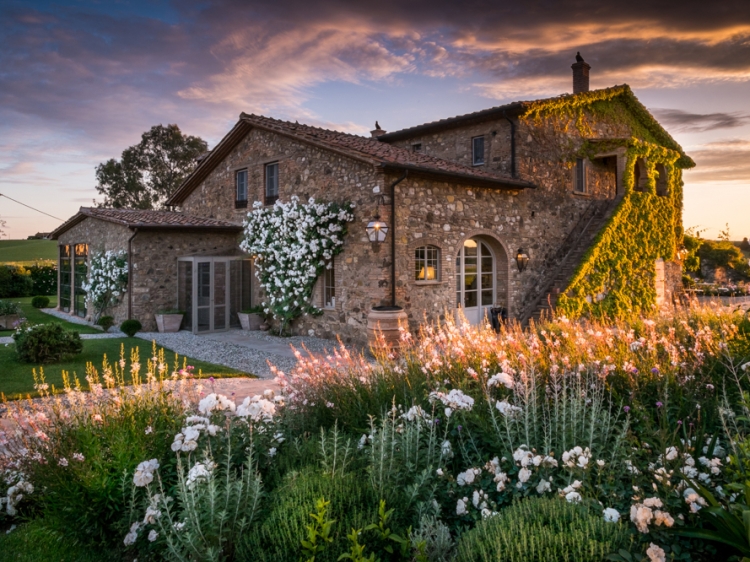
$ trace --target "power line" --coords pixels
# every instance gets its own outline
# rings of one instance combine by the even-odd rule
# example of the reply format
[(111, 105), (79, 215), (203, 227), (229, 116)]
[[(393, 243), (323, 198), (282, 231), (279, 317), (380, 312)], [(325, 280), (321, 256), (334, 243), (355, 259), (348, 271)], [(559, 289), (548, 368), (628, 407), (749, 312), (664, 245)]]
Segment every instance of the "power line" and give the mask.
[(35, 211), (48, 216), (57, 220), (64, 222), (64, 219), (61, 219), (50, 214), (30, 206), (25, 204), (10, 197), (4, 194), (0, 193), (0, 197), (4, 197), (10, 200)]

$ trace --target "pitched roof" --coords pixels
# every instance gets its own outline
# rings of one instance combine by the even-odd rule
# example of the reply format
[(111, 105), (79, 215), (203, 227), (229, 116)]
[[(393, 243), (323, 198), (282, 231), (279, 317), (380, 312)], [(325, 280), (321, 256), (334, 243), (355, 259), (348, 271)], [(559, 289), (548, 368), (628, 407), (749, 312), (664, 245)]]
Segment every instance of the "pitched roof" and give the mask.
[(535, 188), (534, 184), (516, 179), (501, 176), (473, 167), (449, 161), (385, 143), (375, 139), (261, 116), (242, 113), (236, 125), (199, 165), (196, 169), (171, 196), (167, 204), (176, 205), (183, 201), (209, 174), (250, 130), (255, 127), (289, 137), (372, 165), (385, 170), (404, 170), (419, 175), (428, 176), (473, 185), (511, 189)]
[(49, 234), (49, 239), (56, 239), (64, 232), (89, 217), (121, 225), (131, 229), (154, 230), (176, 230), (174, 229), (238, 232), (243, 228), (239, 225), (226, 221), (210, 218), (198, 217), (170, 211), (142, 210), (80, 207), (79, 212)]
[(575, 94), (567, 94), (551, 98), (528, 101), (518, 101), (467, 114), (447, 118), (387, 133), (378, 137), (381, 142), (393, 142), (462, 125), (466, 125), (490, 120), (529, 114), (531, 112), (542, 109), (546, 106), (573, 102), (584, 104), (604, 100), (618, 99), (629, 109), (638, 120), (663, 146), (677, 151), (681, 154), (680, 162), (683, 168), (695, 167), (694, 162), (638, 99), (627, 84)]

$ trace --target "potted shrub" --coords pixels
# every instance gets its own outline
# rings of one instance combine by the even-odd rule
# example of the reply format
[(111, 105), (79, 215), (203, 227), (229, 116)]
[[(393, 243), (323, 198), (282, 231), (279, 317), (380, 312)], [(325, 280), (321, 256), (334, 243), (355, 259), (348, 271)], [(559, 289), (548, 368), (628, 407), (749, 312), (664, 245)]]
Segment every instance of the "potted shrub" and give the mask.
[(184, 315), (184, 311), (174, 310), (158, 311), (155, 315), (158, 331), (163, 333), (166, 332), (178, 332), (180, 329)]
[(238, 313), (241, 326), (243, 330), (259, 330), (265, 316), (263, 305), (258, 305), (242, 311)]
[(17, 303), (9, 301), (0, 301), (0, 328), (5, 329), (15, 329), (16, 327), (21, 321), (20, 308)]

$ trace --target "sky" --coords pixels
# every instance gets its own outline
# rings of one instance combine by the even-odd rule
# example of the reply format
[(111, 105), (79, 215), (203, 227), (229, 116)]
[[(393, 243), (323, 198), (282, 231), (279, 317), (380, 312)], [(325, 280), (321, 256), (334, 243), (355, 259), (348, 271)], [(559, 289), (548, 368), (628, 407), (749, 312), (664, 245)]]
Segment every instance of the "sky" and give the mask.
[[(350, 0), (70, 0), (65, 2), (0, 0), (0, 192), (63, 220), (97, 198), (95, 167), (139, 141), (140, 135), (154, 125), (176, 123), (184, 133), (203, 137), (213, 148), (244, 111), (367, 135), (377, 121), (389, 131), (510, 102), (555, 96), (572, 91), (571, 66), (578, 50), (591, 66), (591, 89), (626, 83), (698, 164), (685, 174), (684, 226), (702, 229), (704, 237), (715, 237), (728, 223), (732, 239), (750, 238), (750, 2), (744, 0), (661, 2), (651, 0), (606, 3), (599, 0), (538, 0), (514, 1), (436, 0), (357, 2)], [(62, 222), (0, 197), (0, 218), (6, 222), (5, 235), (14, 239), (53, 229)]]

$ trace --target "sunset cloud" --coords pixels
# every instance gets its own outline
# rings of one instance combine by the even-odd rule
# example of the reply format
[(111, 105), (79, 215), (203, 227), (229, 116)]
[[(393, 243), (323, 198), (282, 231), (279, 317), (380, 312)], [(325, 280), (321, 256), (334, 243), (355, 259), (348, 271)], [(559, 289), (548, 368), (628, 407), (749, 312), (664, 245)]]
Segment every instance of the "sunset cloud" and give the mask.
[[(592, 66), (592, 88), (628, 83), (636, 90), (677, 92), (687, 89), (750, 84), (750, 1), (728, 0), (718, 5), (696, 0), (686, 0), (677, 8), (647, 0), (613, 3), (590, 0), (514, 3), (442, 0), (382, 1), (364, 4), (343, 0), (195, 0), (113, 3), (83, 0), (65, 5), (9, 0), (0, 7), (0, 186), (26, 192), (36, 186), (35, 196), (56, 198), (52, 189), (89, 189), (94, 197), (94, 166), (138, 141), (141, 132), (158, 123), (177, 123), (184, 131), (217, 142), (243, 110), (367, 135), (372, 124), (360, 112), (343, 115), (318, 104), (322, 89), (335, 98), (330, 107), (351, 108), (352, 100), (337, 92), (367, 92), (376, 87), (393, 112), (380, 118), (392, 127), (416, 125), (397, 88), (404, 83), (427, 89), (412, 99), (434, 100), (445, 92), (487, 98), (486, 107), (511, 100), (555, 96), (571, 90), (570, 65), (578, 50)], [(726, 108), (707, 98), (704, 107), (687, 109), (669, 101), (653, 112), (675, 134), (701, 135), (730, 128), (739, 137), (749, 125), (750, 107)], [(750, 170), (731, 158), (749, 160), (750, 149), (741, 145), (719, 146), (713, 139), (694, 142), (698, 168), (687, 176), (691, 182), (705, 182), (711, 177), (750, 183)], [(58, 204), (71, 213), (76, 207), (60, 196)]]

